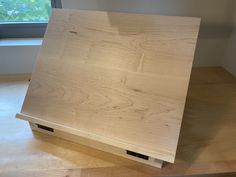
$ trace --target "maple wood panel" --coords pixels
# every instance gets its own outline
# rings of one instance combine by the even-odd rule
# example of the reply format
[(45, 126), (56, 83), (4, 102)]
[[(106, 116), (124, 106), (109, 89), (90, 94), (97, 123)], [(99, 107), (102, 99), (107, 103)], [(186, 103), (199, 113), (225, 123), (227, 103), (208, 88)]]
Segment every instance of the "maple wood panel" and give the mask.
[(199, 18), (174, 17), (151, 15), (73, 10), (54, 10), (47, 29), (37, 62), (23, 106), (21, 113), (32, 118), (36, 122), (48, 124), (52, 127), (114, 146), (144, 154), (156, 158), (170, 162), (174, 162), (189, 80), (200, 21)]

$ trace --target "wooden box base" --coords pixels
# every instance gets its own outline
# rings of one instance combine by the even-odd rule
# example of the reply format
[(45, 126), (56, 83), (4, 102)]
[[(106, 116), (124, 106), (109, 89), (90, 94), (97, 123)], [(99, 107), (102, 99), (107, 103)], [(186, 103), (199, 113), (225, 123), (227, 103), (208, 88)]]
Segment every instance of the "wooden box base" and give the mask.
[(102, 143), (88, 139), (78, 136), (61, 131), (53, 128), (38, 124), (29, 122), (31, 129), (37, 131), (51, 135), (68, 140), (74, 142), (81, 144), (107, 152), (127, 158), (133, 160), (149, 165), (160, 168), (162, 168), (163, 162), (163, 161), (152, 157), (141, 154), (112, 146)]

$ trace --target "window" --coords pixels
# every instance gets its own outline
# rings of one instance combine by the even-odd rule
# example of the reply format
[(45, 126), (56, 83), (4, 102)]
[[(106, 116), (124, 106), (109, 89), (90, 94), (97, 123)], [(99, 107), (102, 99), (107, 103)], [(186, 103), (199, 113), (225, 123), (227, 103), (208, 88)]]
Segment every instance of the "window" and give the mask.
[(46, 27), (48, 21), (50, 16), (51, 10), (51, 8), (60, 8), (61, 6), (61, 1), (59, 0), (0, 0), (0, 38), (4, 38), (31, 37), (42, 37), (44, 34)]

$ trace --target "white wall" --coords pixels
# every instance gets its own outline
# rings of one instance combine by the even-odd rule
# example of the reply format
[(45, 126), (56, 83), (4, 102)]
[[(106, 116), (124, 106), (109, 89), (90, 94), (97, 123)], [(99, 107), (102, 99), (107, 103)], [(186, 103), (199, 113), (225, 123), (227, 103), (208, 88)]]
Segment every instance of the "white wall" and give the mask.
[(0, 74), (6, 74), (25, 73), (31, 73), (33, 69), (39, 49), (42, 42), (42, 39), (8, 39), (3, 40), (0, 40)]
[[(229, 41), (227, 52), (225, 58), (223, 65), (225, 68), (226, 69), (230, 72), (235, 76), (236, 76), (236, 10), (234, 16), (235, 17), (234, 24), (234, 29), (230, 38)], [(236, 4), (235, 6), (235, 11), (236, 9)]]
[[(117, 11), (127, 12), (146, 13), (168, 15), (189, 16), (202, 17), (202, 22), (199, 39), (198, 41), (194, 63), (194, 66), (221, 66), (226, 55), (227, 47), (229, 41), (234, 19), (233, 15), (235, 0), (62, 0), (63, 8), (70, 8), (96, 10)], [(0, 74), (7, 73), (23, 73), (32, 71), (33, 66), (35, 62), (39, 46), (0, 46)], [(230, 64), (226, 64), (225, 66), (232, 65)]]
[(1, 46), (0, 49), (0, 74), (6, 74), (25, 73), (31, 73), (35, 63), (37, 54), (38, 52), (39, 46)]

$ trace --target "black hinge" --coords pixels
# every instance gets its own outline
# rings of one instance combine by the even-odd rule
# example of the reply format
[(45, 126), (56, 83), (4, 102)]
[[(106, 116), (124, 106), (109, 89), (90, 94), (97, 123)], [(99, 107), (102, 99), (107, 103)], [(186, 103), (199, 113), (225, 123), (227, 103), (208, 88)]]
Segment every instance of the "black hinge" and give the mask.
[(36, 124), (39, 129), (42, 129), (47, 131), (54, 132), (54, 129), (50, 127), (44, 126), (45, 125)]
[(148, 158), (150, 157), (139, 153), (138, 153), (131, 151), (127, 150), (126, 153), (129, 155), (139, 158), (146, 160), (150, 159)]

